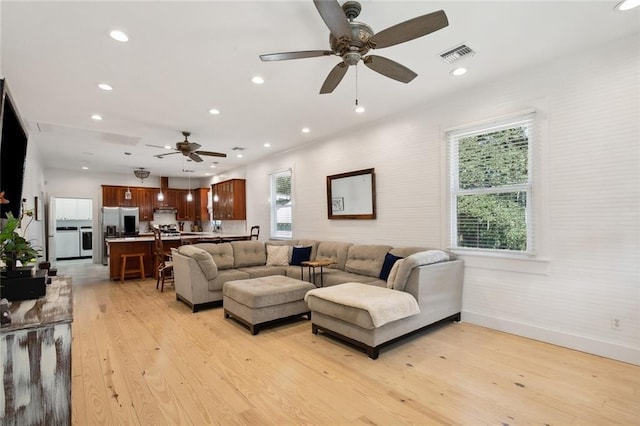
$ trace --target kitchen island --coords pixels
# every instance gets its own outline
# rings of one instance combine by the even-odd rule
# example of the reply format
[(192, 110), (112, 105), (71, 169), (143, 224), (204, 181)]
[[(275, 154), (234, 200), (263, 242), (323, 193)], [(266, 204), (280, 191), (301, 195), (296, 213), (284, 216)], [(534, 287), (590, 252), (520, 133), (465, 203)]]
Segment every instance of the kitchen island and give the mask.
[[(154, 276), (157, 270), (154, 253), (154, 239), (153, 234), (149, 235), (143, 235), (136, 237), (112, 238), (106, 238), (109, 252), (109, 278), (112, 280), (120, 280), (121, 254), (144, 253), (144, 264), (145, 276), (150, 277)], [(181, 245), (205, 242), (216, 243), (249, 239), (249, 235), (229, 234), (225, 234), (210, 232), (183, 232), (178, 236), (171, 235), (167, 236), (162, 236), (163, 250), (168, 251), (172, 248), (176, 248)]]

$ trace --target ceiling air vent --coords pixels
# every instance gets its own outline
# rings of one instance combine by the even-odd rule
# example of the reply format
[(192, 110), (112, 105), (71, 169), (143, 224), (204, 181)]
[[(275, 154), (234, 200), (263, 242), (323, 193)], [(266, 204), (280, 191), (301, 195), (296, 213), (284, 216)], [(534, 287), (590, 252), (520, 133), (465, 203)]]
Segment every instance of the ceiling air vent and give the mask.
[(464, 44), (458, 46), (444, 52), (440, 54), (441, 58), (448, 63), (453, 63), (467, 56), (473, 56), (477, 53), (469, 47)]
[(247, 148), (241, 147), (233, 147), (232, 150), (235, 151), (242, 151), (246, 149)]

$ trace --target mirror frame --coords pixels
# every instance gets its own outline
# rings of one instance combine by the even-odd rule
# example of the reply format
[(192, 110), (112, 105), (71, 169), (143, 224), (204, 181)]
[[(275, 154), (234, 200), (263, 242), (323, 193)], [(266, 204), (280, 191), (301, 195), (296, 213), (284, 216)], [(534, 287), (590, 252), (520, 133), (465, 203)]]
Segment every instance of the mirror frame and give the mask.
[[(326, 177), (327, 197), (327, 209), (328, 219), (359, 219), (361, 220), (376, 219), (376, 202), (375, 179), (375, 169), (373, 168), (332, 175)], [(372, 204), (370, 212), (362, 214), (341, 214), (334, 212), (333, 205), (332, 187), (335, 182), (341, 181), (339, 180), (362, 175), (371, 175), (371, 187), (366, 189), (370, 190)]]

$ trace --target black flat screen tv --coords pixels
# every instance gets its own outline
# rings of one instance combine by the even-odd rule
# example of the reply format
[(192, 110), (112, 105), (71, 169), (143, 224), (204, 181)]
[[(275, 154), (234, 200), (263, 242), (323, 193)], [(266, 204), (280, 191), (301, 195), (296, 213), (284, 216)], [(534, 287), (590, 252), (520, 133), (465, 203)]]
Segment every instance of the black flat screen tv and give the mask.
[(0, 125), (1, 129), (0, 152), (0, 192), (4, 192), (3, 198), (9, 202), (0, 204), (0, 218), (6, 218), (7, 212), (11, 212), (15, 218), (21, 214), (23, 187), (27, 149), (28, 135), (7, 86), (6, 79), (0, 79)]

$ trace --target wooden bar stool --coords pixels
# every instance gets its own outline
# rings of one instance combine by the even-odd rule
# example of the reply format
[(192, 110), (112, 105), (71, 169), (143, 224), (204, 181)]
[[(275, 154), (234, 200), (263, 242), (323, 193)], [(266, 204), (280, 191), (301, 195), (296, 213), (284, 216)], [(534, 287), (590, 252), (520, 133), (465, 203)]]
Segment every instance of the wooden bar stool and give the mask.
[[(140, 279), (145, 280), (144, 261), (144, 253), (128, 253), (121, 255), (120, 283), (123, 283), (126, 274), (131, 274), (135, 273), (140, 275)], [(138, 269), (127, 269), (126, 265), (129, 258), (136, 258), (136, 256), (139, 260), (139, 264)]]

